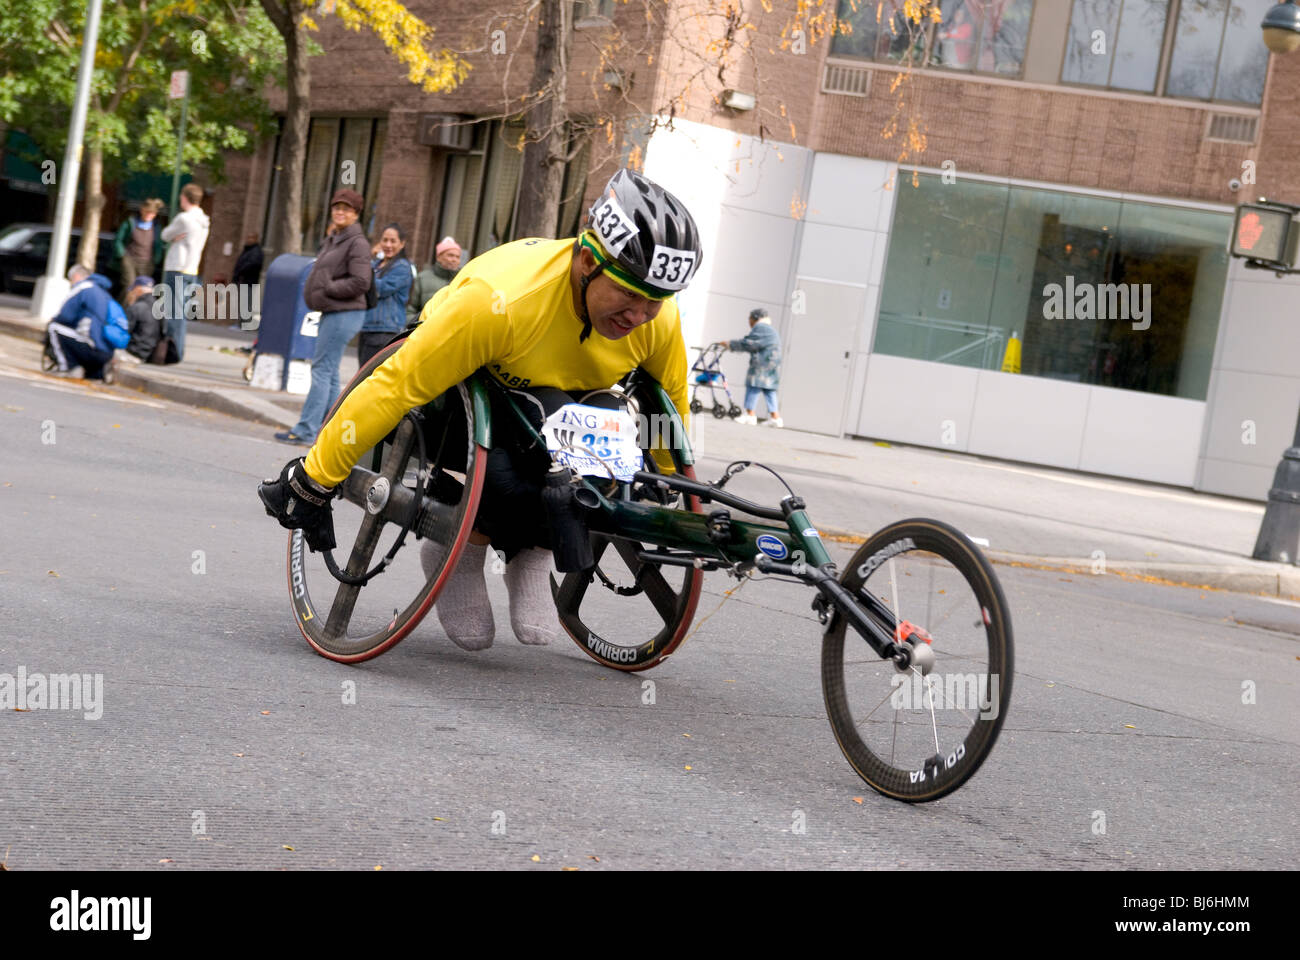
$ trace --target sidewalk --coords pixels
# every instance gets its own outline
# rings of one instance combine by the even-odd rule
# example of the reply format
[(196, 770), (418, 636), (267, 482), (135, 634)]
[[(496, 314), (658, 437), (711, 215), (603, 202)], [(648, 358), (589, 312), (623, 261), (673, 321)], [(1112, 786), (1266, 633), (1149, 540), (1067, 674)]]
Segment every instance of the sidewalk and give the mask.
[[(290, 428), (298, 422), (304, 396), (251, 388), (244, 380), (243, 371), (249, 355), (236, 350), (242, 346), (251, 346), (255, 338), (255, 332), (190, 320), (187, 327), (185, 360), (180, 364), (163, 367), (145, 364), (138, 365), (118, 359), (118, 382), (123, 386), (186, 405), (206, 408), (244, 419), (280, 428)], [(0, 305), (0, 333), (42, 343), (44, 336), (44, 323), (30, 318), (22, 308)], [(358, 368), (354, 349), (348, 349), (340, 363), (340, 378), (344, 384), (354, 376)]]
[[(1249, 559), (1264, 511), (1263, 503), (1196, 493), (1188, 490), (925, 449), (738, 424), (706, 415), (693, 418), (692, 431), (701, 479), (715, 479), (732, 460), (756, 460), (775, 468), (808, 501), (810, 514), (820, 528), (847, 543), (859, 542), (875, 530), (903, 517), (930, 516), (950, 523), (978, 541), (995, 563), (1114, 575), (1300, 600), (1300, 567)], [(188, 328), (186, 361), (170, 367), (119, 363), (119, 384), (164, 399), (210, 410), (284, 429), (296, 424), (303, 397), (248, 387), (241, 374), (248, 356), (235, 348), (252, 343), (253, 333), (191, 321)], [(0, 306), (0, 333), (41, 343), (44, 327), (17, 307)], [(729, 486), (736, 492), (775, 502), (782, 492), (770, 475), (748, 470)], [(346, 351), (340, 375), (345, 384), (357, 371), (355, 350)]]

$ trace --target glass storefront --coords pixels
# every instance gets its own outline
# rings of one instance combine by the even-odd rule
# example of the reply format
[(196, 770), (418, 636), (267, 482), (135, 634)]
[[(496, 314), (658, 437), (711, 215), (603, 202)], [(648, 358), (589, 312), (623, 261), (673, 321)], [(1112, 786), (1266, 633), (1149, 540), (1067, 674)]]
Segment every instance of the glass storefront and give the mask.
[(1231, 214), (962, 179), (946, 185), (938, 175), (921, 175), (916, 188), (901, 178), (873, 348), (880, 353), (992, 370), (1001, 369), (1012, 337), (1019, 341), (1021, 374), (1205, 400), (1227, 271), (1226, 245), (1232, 228)]

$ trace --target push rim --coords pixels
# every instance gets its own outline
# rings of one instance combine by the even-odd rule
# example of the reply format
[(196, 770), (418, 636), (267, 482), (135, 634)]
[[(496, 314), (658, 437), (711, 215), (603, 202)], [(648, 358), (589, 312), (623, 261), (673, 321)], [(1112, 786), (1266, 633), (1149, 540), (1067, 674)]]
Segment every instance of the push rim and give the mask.
[[(409, 515), (408, 503), (418, 488), (425, 492), (416, 522), (389, 567), (363, 587), (341, 583), (328, 574), (322, 555), (309, 552), (299, 530), (289, 536), (287, 561), (290, 595), (295, 618), (303, 637), (319, 654), (340, 662), (360, 662), (389, 650), (412, 631), (431, 608), (464, 549), (476, 515), (486, 467), (486, 452), (474, 443), (474, 409), (467, 386), (461, 383), (422, 409), (420, 417), (408, 416), (377, 446), (363, 455), (342, 485), (334, 509), (336, 536), (342, 550), (347, 550), (345, 573), (360, 575), (387, 553)], [(371, 372), (400, 347), (400, 340), (377, 355), (359, 371), (333, 409)], [(424, 430), (428, 473), (420, 478), (416, 430)], [(426, 540), (439, 544), (431, 570), (425, 570), (420, 556)], [(317, 605), (312, 594), (330, 598)]]

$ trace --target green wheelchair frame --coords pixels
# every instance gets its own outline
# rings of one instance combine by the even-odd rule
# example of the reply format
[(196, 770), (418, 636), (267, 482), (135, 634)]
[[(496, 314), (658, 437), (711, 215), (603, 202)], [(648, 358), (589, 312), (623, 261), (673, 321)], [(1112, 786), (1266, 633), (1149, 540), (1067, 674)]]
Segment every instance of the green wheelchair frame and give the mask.
[[(802, 582), (817, 590), (812, 606), (825, 629), (822, 656), (823, 693), (837, 743), (860, 776), (884, 795), (913, 802), (935, 799), (955, 789), (975, 772), (994, 743), (1009, 702), (1012, 668), (1011, 625), (1000, 586), (987, 560), (967, 537), (937, 520), (909, 520), (890, 525), (866, 541), (841, 577), (801, 499), (792, 492), (773, 507), (751, 502), (722, 488), (746, 464), (733, 465), (719, 483), (702, 483), (694, 475), (694, 457), (681, 419), (662, 386), (638, 369), (620, 384), (621, 393), (668, 431), (673, 472), (662, 471), (650, 455), (631, 482), (575, 476), (573, 498), (584, 518), (597, 568), (551, 578), (559, 622), (588, 657), (611, 669), (640, 672), (674, 654), (686, 636), (699, 603), (704, 572), (721, 570), (739, 578), (759, 575)], [(306, 580), (307, 548), (299, 530), (290, 534), (287, 578), (295, 619), (306, 641), (323, 656), (350, 664), (379, 655), (407, 636), (429, 611), (463, 551), (477, 515), (492, 438), (492, 403), (513, 412), (527, 435), (545, 449), (545, 442), (497, 379), (482, 369), (423, 410), (410, 412), (386, 439), (358, 463), (338, 489), (338, 498), (366, 511), (345, 567), (340, 571), (328, 557), (335, 593), (328, 609), (315, 607)], [(934, 752), (919, 764), (903, 765), (866, 744), (846, 686), (845, 665), (859, 663), (864, 655), (899, 672), (928, 676), (936, 659), (926, 629), (895, 616), (885, 598), (862, 582), (887, 559), (908, 552), (943, 560), (955, 568), (974, 593), (987, 639), (989, 669), (1002, 679), (993, 716), (979, 719), (952, 749), (941, 744), (933, 701)], [(441, 563), (429, 573), (421, 590), (383, 629), (358, 638), (346, 633), (359, 592), (390, 563), (410, 533), (440, 545)], [(651, 635), (629, 638), (600, 635), (583, 620), (583, 605), (598, 577), (617, 594), (644, 593), (663, 625)], [(600, 562), (611, 547), (635, 578), (631, 586), (616, 587), (600, 570)], [(350, 392), (402, 345), (399, 339), (365, 365), (335, 404), (331, 418)], [(370, 568), (383, 529), (391, 523), (401, 531), (385, 559)], [(420, 469), (411, 481), (411, 461), (418, 450)], [(670, 582), (664, 571), (682, 575), (680, 586)], [(733, 518), (733, 510), (757, 519)], [(431, 419), (443, 425), (430, 433)]]

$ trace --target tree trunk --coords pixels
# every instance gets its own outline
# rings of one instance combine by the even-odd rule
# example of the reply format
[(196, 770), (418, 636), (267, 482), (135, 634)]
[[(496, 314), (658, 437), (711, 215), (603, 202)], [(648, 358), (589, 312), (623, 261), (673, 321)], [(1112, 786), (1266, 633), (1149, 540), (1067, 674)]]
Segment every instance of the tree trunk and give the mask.
[(98, 251), (98, 239), (104, 202), (102, 194), (103, 162), (103, 149), (92, 135), (86, 150), (86, 164), (82, 234), (78, 251), (77, 262), (94, 273)]
[(300, 253), (304, 239), (301, 235), (304, 172), (310, 120), (310, 71), (306, 46), (306, 32), (301, 25), (301, 18), (305, 15), (297, 0), (287, 0), (283, 6), (276, 0), (262, 0), (262, 6), (284, 39), (286, 50), (287, 107), (281, 143), (278, 195), (275, 208), (272, 212), (273, 248), (280, 253)]
[(542, 0), (537, 38), (536, 57), (531, 89), (539, 98), (526, 114), (526, 133), (516, 234), (520, 237), (555, 237), (565, 166), (567, 105), (567, 68), (571, 43), (571, 0)]

